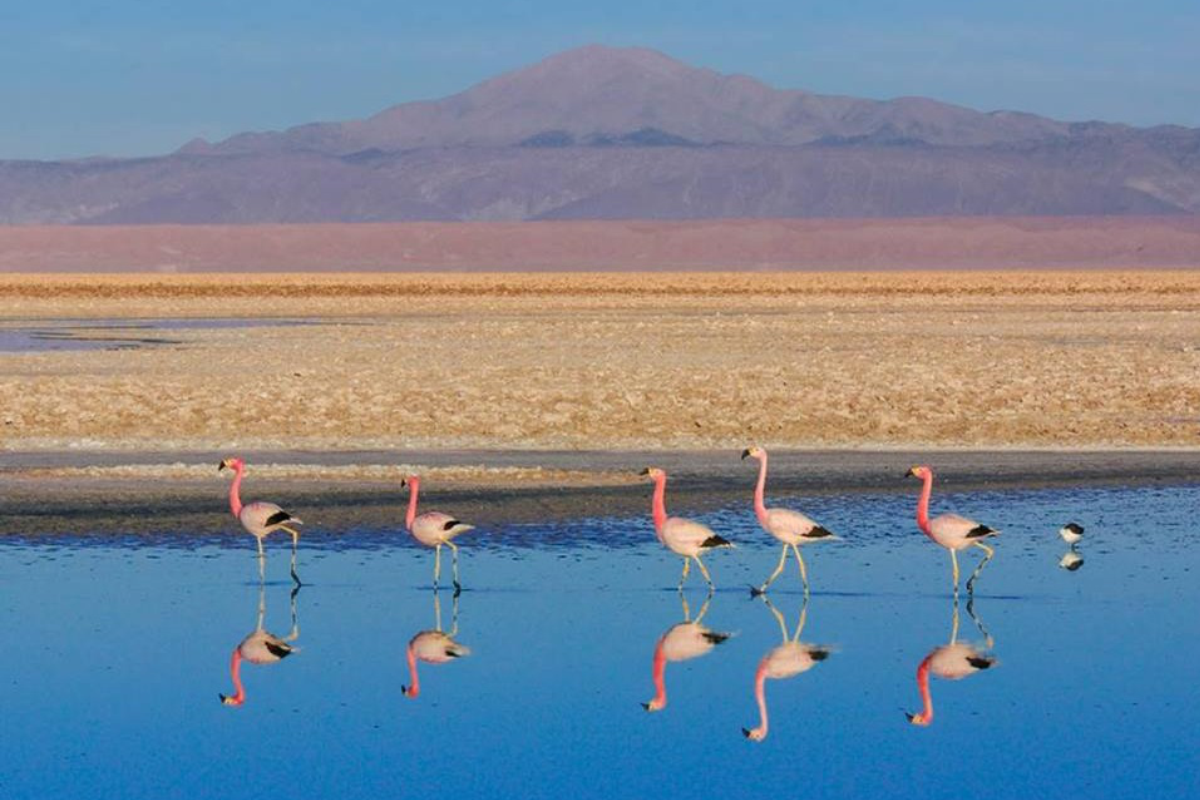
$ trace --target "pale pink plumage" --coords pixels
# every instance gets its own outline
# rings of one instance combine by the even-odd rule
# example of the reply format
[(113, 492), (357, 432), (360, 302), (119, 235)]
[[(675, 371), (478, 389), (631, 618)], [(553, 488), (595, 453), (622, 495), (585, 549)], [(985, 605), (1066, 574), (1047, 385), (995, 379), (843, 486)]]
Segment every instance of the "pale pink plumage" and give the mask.
[(670, 550), (685, 559), (679, 587), (681, 591), (692, 559), (696, 561), (711, 591), (713, 583), (707, 569), (700, 558), (702, 553), (718, 548), (731, 548), (732, 544), (701, 523), (686, 518), (668, 517), (665, 508), (665, 488), (667, 477), (663, 470), (656, 468), (648, 468), (641, 473), (652, 478), (655, 485), (652, 503), (652, 512), (657, 539)]
[(463, 533), (474, 530), (474, 526), (466, 524), (451, 515), (436, 511), (417, 514), (420, 480), (418, 476), (410, 476), (400, 484), (402, 488), (407, 485), (410, 490), (410, 497), (406, 515), (406, 527), (418, 542), (435, 550), (434, 585), (436, 590), (440, 574), (440, 548), (445, 545), (451, 548), (453, 563), (453, 584), (457, 592), (461, 589), (458, 577), (458, 549), (452, 540)]

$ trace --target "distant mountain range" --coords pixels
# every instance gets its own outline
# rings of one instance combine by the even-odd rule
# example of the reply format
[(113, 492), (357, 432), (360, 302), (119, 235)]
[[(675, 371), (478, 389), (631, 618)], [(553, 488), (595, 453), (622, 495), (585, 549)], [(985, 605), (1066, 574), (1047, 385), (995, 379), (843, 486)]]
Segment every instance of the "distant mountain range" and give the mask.
[(691, 67), (650, 49), (589, 46), (565, 52), (441, 100), (400, 104), (364, 120), (307, 124), (279, 132), (243, 133), (213, 144), (197, 138), (169, 156), (53, 162), (0, 161), (0, 223), (167, 223), (356, 222), (419, 220), (662, 219), (1018, 215), (1124, 215), (1191, 214), (1200, 211), (1200, 130), (1170, 125), (1147, 128), (1096, 122), (1070, 123), (1009, 111), (984, 113), (919, 97), (878, 101), (774, 89), (752, 78)]

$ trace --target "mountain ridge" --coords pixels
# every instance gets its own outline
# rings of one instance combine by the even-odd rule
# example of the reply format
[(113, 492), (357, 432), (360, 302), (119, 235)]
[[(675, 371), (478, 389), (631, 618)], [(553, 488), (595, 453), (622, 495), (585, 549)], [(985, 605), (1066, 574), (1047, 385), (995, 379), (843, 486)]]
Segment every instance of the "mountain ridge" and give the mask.
[(221, 223), (439, 221), (645, 218), (649, 219), (1176, 214), (1200, 214), (1200, 129), (1166, 125), (1144, 128), (1096, 121), (1066, 122), (1018, 111), (979, 111), (922, 97), (871, 100), (772, 87), (754, 78), (695, 67), (653, 50), (589, 45), (488, 79), (448, 97), (394, 105), (364, 119), (303, 124), (282, 131), (244, 132), (214, 143), (195, 138), (168, 156), (62, 162), (0, 161), (0, 223)]

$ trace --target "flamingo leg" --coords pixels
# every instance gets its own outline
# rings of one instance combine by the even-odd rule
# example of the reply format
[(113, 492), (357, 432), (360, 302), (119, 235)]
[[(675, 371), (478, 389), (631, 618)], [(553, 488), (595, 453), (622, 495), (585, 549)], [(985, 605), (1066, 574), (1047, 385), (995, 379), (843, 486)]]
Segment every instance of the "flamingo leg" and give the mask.
[(301, 585), (297, 583), (293, 588), (290, 594), (290, 606), (292, 627), (289, 635), (285, 637), (285, 641), (295, 641), (300, 635), (298, 624), (297, 602), (297, 598)]
[(299, 532), (291, 527), (285, 526), (280, 526), (280, 529), (288, 533), (292, 536), (291, 576), (296, 586), (303, 585), (296, 571), (297, 555)]
[(260, 586), (265, 582), (265, 553), (262, 538), (256, 537), (258, 556), (258, 560), (260, 579)]
[(967, 603), (967, 611), (980, 633), (984, 636), (986, 647), (990, 649), (995, 646), (994, 639), (988, 631), (981, 620), (976, 614), (974, 610), (974, 599), (973, 595), (969, 595)]
[(459, 581), (458, 568), (458, 547), (452, 541), (448, 541), (444, 544), (451, 548), (452, 554), (452, 563), (453, 585), (455, 589), (455, 596), (461, 593), (461, 586)]
[(751, 589), (752, 595), (760, 595), (765, 593), (771, 584), (782, 572), (784, 568), (788, 553), (788, 545), (784, 544), (782, 548), (780, 559), (776, 568), (766, 581), (759, 587)]
[(960, 574), (959, 567), (955, 550), (951, 549), (950, 553), (952, 561), (953, 583), (953, 594), (957, 599), (958, 593), (958, 587)]
[(706, 567), (705, 567), (698, 554), (692, 558), (694, 558), (709, 587), (710, 592), (714, 590), (715, 587)]
[(994, 555), (994, 549), (976, 540), (973, 545), (981, 549), (985, 552), (985, 556), (979, 563), (968, 580), (966, 586), (968, 594), (973, 594), (975, 580), (977, 579), (984, 568)]
[(797, 545), (793, 544), (790, 546), (796, 557), (798, 564), (803, 587), (804, 597), (807, 599), (810, 593), (806, 570), (806, 566), (799, 549)]
[(688, 576), (690, 568), (690, 560), (686, 558), (684, 560), (681, 578), (677, 591), (682, 592), (684, 584)]
[(438, 588), (440, 573), (440, 555), (441, 545), (439, 544), (435, 546), (435, 563), (433, 585), (435, 592)]

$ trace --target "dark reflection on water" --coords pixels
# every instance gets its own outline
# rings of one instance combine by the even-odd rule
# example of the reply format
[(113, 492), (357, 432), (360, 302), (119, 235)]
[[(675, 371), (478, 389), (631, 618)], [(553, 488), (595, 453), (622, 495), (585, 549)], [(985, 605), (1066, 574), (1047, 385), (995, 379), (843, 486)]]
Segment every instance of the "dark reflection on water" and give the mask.
[[(806, 606), (795, 580), (772, 588), (769, 606), (746, 590), (777, 561), (777, 544), (758, 529), (748, 503), (694, 515), (740, 546), (712, 564), (717, 593), (675, 593), (679, 560), (656, 542), (648, 515), (509, 527), (499, 521), (461, 538), (466, 586), (456, 609), (449, 592), (431, 593), (428, 557), (400, 528), (338, 528), (335, 509), (313, 515), (300, 549), (305, 586), (295, 595), (283, 570), (259, 594), (253, 542), (246, 534), (61, 537), (40, 529), (0, 540), (0, 715), (0, 797), (520, 797), (740, 796), (901, 797), (1193, 796), (1200, 699), (1194, 666), (1200, 656), (1199, 487), (946, 494), (943, 507), (994, 521), (1004, 531), (971, 604), (955, 606), (946, 588), (946, 554), (915, 531), (912, 494), (777, 499), (819, 517), (845, 538), (806, 553), (813, 594)], [(244, 703), (234, 709), (216, 701), (216, 692), (231, 694), (231, 652), (257, 632), (272, 630), (299, 652), (271, 664), (241, 663)], [(1087, 570), (1063, 570), (1058, 529), (1069, 518), (1087, 524)], [(424, 659), (420, 636), (439, 633), (471, 653), (436, 663), (436, 645)], [(934, 714), (929, 725), (911, 725), (903, 715), (925, 713), (921, 665)], [(660, 659), (664, 710), (647, 714), (641, 705), (657, 695)], [(667, 645), (680, 626), (692, 626), (685, 646)], [(281, 538), (268, 546), (276, 560), (291, 547)], [(757, 743), (742, 734), (768, 725)]]

